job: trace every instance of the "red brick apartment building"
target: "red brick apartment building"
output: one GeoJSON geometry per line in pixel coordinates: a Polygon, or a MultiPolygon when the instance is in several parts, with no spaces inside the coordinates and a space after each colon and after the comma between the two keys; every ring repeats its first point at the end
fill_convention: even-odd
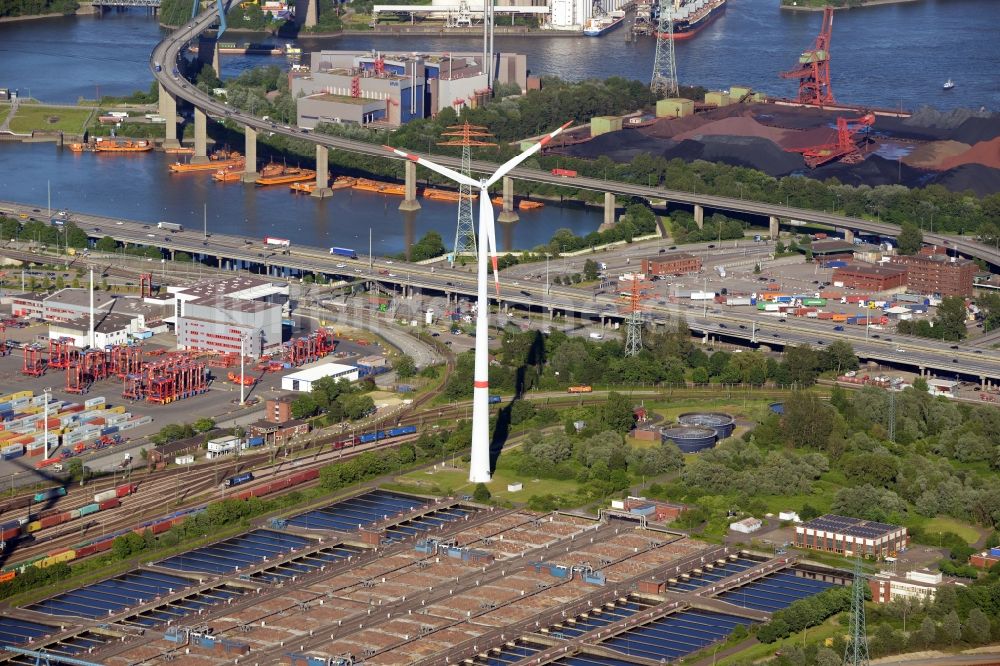
{"type": "Polygon", "coordinates": [[[907,283],[907,270],[901,267],[858,263],[851,263],[846,266],[834,268],[832,280],[845,286],[867,291],[882,292],[905,287],[907,283]]]}
{"type": "Polygon", "coordinates": [[[937,294],[941,296],[955,296],[972,297],[974,280],[978,268],[973,261],[944,254],[922,254],[913,256],[895,256],[891,258],[893,264],[906,269],[908,291],[920,294],[937,294]]]}
{"type": "Polygon", "coordinates": [[[651,258],[642,259],[641,267],[642,273],[647,275],[660,276],[677,274],[696,273],[701,270],[702,262],[700,257],[684,252],[670,253],[651,258]]]}

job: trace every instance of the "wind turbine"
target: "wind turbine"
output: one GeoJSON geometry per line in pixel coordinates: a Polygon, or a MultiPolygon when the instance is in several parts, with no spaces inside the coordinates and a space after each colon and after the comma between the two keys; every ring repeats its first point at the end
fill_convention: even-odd
{"type": "Polygon", "coordinates": [[[524,152],[500,166],[496,172],[487,178],[475,179],[421,157],[390,146],[384,146],[390,151],[446,177],[459,184],[479,189],[479,200],[480,206],[478,231],[477,312],[475,343],[474,387],[473,400],[473,422],[469,481],[473,483],[487,482],[491,480],[489,431],[488,338],[488,279],[487,256],[492,263],[496,293],[500,294],[494,214],[493,205],[488,192],[489,188],[527,158],[538,152],[571,123],[566,123],[544,137],[524,152]]]}

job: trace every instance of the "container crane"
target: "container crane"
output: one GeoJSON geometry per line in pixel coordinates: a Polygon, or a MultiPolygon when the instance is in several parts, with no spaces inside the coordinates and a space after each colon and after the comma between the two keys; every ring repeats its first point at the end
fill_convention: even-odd
{"type": "Polygon", "coordinates": [[[810,168],[815,168],[824,164],[837,160],[850,164],[855,164],[860,162],[865,158],[857,146],[857,134],[863,130],[867,131],[875,122],[875,114],[869,113],[858,118],[837,117],[837,133],[836,140],[830,143],[807,147],[791,149],[790,152],[797,152],[803,155],[806,165],[810,168]]]}
{"type": "Polygon", "coordinates": [[[835,103],[832,91],[829,68],[830,46],[832,34],[833,8],[828,6],[824,8],[821,30],[812,49],[806,51],[801,54],[798,61],[798,68],[780,73],[781,79],[799,79],[799,87],[797,99],[798,103],[818,106],[835,103]]]}

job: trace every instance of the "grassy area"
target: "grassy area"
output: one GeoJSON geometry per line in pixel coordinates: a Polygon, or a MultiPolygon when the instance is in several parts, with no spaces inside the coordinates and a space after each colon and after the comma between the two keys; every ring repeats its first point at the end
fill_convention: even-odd
{"type": "Polygon", "coordinates": [[[808,642],[823,644],[837,635],[847,633],[840,621],[840,615],[835,615],[820,625],[791,635],[784,640],[769,644],[756,643],[745,649],[717,661],[717,665],[721,666],[750,663],[772,657],[779,651],[786,652],[795,645],[801,646],[808,642]]]}
{"type": "Polygon", "coordinates": [[[82,133],[93,111],[88,109],[80,109],[29,105],[31,106],[20,105],[10,124],[11,131],[18,133],[29,133],[33,131],[62,131],[72,133],[82,133]]]}
{"type": "MultiPolygon", "coordinates": [[[[579,488],[579,484],[574,480],[534,479],[526,478],[505,464],[503,455],[501,456],[496,470],[490,483],[486,484],[494,499],[518,502],[525,502],[533,495],[554,494],[562,496],[574,495],[579,488]],[[516,482],[523,482],[523,490],[516,492],[508,492],[507,485],[516,482]]],[[[443,463],[428,469],[416,471],[397,477],[397,481],[412,489],[419,489],[425,493],[454,493],[460,495],[471,495],[476,485],[468,482],[468,469],[461,461],[457,461],[458,466],[448,463],[443,463]]]]}
{"type": "Polygon", "coordinates": [[[939,516],[929,520],[921,525],[926,532],[935,532],[939,533],[948,532],[952,532],[957,535],[970,544],[974,544],[980,539],[981,535],[977,529],[969,524],[950,517],[939,516]]]}

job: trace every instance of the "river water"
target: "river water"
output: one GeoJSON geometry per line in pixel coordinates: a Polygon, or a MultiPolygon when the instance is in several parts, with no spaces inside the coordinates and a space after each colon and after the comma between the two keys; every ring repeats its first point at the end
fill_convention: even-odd
{"type": "MultiPolygon", "coordinates": [[[[0,143],[0,197],[45,204],[50,181],[55,206],[152,221],[172,220],[200,227],[204,202],[209,205],[209,226],[215,230],[260,235],[279,232],[295,240],[351,246],[367,243],[367,226],[373,226],[377,252],[399,252],[409,236],[436,228],[449,244],[454,232],[455,204],[426,201],[414,217],[397,212],[398,199],[341,190],[327,202],[293,195],[285,187],[261,188],[216,184],[205,175],[167,176],[168,156],[114,157],[70,154],[47,144],[28,145],[0,143]]],[[[1000,3],[992,0],[921,0],[836,13],[831,51],[834,94],[839,100],[871,105],[912,108],[927,104],[943,109],[966,107],[1000,109],[1000,41],[994,35],[1000,23],[1000,3]],[[944,92],[940,85],[950,77],[957,83],[954,90],[944,92]]],[[[48,102],[75,103],[78,98],[122,94],[149,87],[148,54],[163,33],[151,17],[137,10],[109,14],[0,24],[0,84],[48,102]]],[[[812,43],[820,26],[819,12],[780,12],[776,0],[729,0],[727,12],[696,37],[676,44],[679,79],[715,89],[744,84],[777,95],[794,95],[794,82],[777,79],[776,72],[793,67],[798,53],[812,43]]],[[[621,29],[602,37],[497,37],[499,50],[526,53],[531,72],[575,79],[617,75],[647,79],[655,49],[651,38],[628,44],[621,29]]],[[[550,206],[521,215],[522,220],[500,236],[503,248],[527,248],[546,241],[561,226],[582,234],[597,228],[602,219],[599,211],[550,206]]],[[[416,51],[479,50],[482,41],[473,37],[367,36],[300,39],[303,50],[326,48],[416,51]]],[[[261,63],[287,64],[281,57],[223,56],[223,76],[228,77],[261,63]]],[[[258,40],[256,36],[233,34],[233,40],[258,40]]]]}

